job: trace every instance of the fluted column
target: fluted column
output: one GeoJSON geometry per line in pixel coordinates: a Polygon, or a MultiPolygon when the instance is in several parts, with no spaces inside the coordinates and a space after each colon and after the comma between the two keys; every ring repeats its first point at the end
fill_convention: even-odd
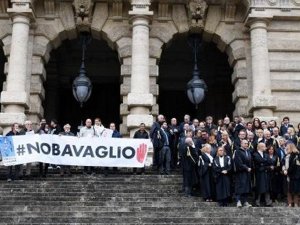
{"type": "Polygon", "coordinates": [[[273,117],[273,112],[272,108],[275,108],[275,104],[274,99],[272,96],[271,87],[271,79],[270,72],[269,59],[267,39],[267,21],[262,19],[260,20],[255,20],[250,23],[251,48],[252,66],[252,91],[253,89],[252,103],[253,117],[273,117]]]}
{"type": "Polygon", "coordinates": [[[153,12],[148,10],[151,4],[150,0],[131,0],[132,9],[129,13],[132,17],[131,16],[132,28],[132,51],[131,74],[131,87],[130,92],[128,95],[128,100],[129,114],[127,118],[127,125],[130,130],[131,137],[133,135],[134,129],[138,127],[140,123],[145,123],[147,127],[152,125],[153,118],[150,114],[150,109],[153,104],[153,95],[149,91],[150,87],[149,66],[149,25],[153,12]]]}
{"type": "Polygon", "coordinates": [[[6,90],[1,93],[1,103],[4,107],[4,112],[0,114],[0,121],[1,125],[4,129],[4,132],[8,130],[5,128],[15,122],[23,123],[25,119],[25,109],[27,109],[29,104],[29,90],[26,88],[28,68],[28,47],[29,37],[30,23],[33,18],[33,12],[31,8],[31,0],[16,1],[18,0],[12,0],[12,7],[7,10],[12,20],[12,28],[11,45],[8,68],[8,73],[6,83],[6,90]]]}

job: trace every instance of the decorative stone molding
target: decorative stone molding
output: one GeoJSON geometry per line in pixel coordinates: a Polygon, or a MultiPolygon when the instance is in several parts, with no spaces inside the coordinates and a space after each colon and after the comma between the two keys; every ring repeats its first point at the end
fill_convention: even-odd
{"type": "Polygon", "coordinates": [[[0,14],[6,14],[7,10],[9,6],[9,0],[3,0],[1,1],[0,2],[0,14]]]}
{"type": "Polygon", "coordinates": [[[208,5],[207,4],[204,0],[190,0],[188,4],[188,8],[190,21],[190,30],[193,32],[201,32],[203,29],[205,25],[205,21],[207,12],[208,5]]]}
{"type": "Polygon", "coordinates": [[[238,1],[234,0],[227,0],[225,4],[225,14],[224,16],[225,22],[230,23],[235,21],[236,12],[237,8],[237,5],[238,1]]]}
{"type": "Polygon", "coordinates": [[[165,0],[166,1],[160,1],[158,4],[158,20],[162,21],[167,20],[171,19],[170,18],[170,13],[169,9],[170,7],[169,2],[165,0]]]}
{"type": "Polygon", "coordinates": [[[54,18],[55,14],[56,7],[55,0],[44,0],[44,6],[45,16],[48,18],[54,18]]]}
{"type": "Polygon", "coordinates": [[[75,19],[76,25],[79,31],[88,31],[92,21],[92,12],[93,6],[94,4],[92,0],[74,0],[73,3],[74,11],[75,15],[75,19]]]}
{"type": "Polygon", "coordinates": [[[121,20],[123,17],[123,1],[121,0],[113,0],[112,5],[112,19],[115,20],[121,20]]]}

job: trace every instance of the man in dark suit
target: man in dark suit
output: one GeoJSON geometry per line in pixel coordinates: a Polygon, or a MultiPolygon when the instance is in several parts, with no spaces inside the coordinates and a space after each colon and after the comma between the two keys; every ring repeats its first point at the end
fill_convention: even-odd
{"type": "Polygon", "coordinates": [[[165,120],[164,116],[160,114],[160,115],[157,116],[157,121],[154,122],[150,130],[150,137],[153,144],[154,151],[153,160],[153,165],[152,165],[154,169],[158,169],[159,163],[159,152],[162,147],[161,136],[161,127],[163,123],[165,120]]]}
{"type": "Polygon", "coordinates": [[[289,127],[293,127],[293,125],[288,122],[290,122],[289,117],[284,117],[282,123],[281,127],[280,128],[280,135],[283,136],[286,134],[289,127]]]}

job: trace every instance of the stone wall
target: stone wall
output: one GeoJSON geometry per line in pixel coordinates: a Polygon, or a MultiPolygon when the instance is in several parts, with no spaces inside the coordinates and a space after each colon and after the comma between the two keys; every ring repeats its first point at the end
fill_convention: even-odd
{"type": "MultiPolygon", "coordinates": [[[[193,9],[188,1],[153,1],[150,7],[154,14],[149,19],[150,26],[149,35],[149,94],[153,99],[150,105],[144,105],[138,110],[132,110],[132,102],[128,102],[128,97],[132,92],[132,34],[132,21],[129,12],[140,1],[86,1],[91,4],[82,19],[76,13],[76,5],[71,1],[59,1],[50,0],[38,1],[23,0],[19,1],[12,1],[15,7],[20,7],[19,2],[25,2],[27,15],[31,18],[28,40],[27,75],[25,89],[27,94],[21,99],[13,99],[5,94],[7,83],[3,84],[4,88],[1,97],[2,110],[0,116],[0,125],[7,129],[12,122],[23,122],[27,117],[37,124],[45,112],[42,106],[45,96],[43,82],[48,78],[45,69],[45,65],[49,60],[51,50],[60,46],[63,40],[76,38],[79,32],[87,29],[91,31],[93,38],[106,40],[111,48],[117,50],[121,66],[121,72],[122,82],[120,87],[122,98],[120,112],[123,122],[120,129],[125,136],[132,135],[137,128],[139,123],[146,118],[148,128],[159,111],[157,100],[159,89],[158,82],[159,70],[158,65],[163,46],[168,44],[176,34],[186,34],[190,32],[201,32],[205,41],[214,42],[220,51],[225,52],[228,56],[230,65],[233,69],[232,82],[235,88],[232,99],[235,104],[234,115],[242,115],[248,119],[259,112],[267,112],[269,118],[281,118],[285,115],[289,115],[295,122],[300,120],[300,109],[297,104],[300,84],[298,60],[300,47],[299,3],[293,0],[283,1],[252,1],[251,5],[246,1],[199,1],[199,4],[206,4],[207,8],[200,19],[194,19],[193,9]],[[276,102],[259,103],[251,97],[255,95],[253,85],[257,78],[253,74],[253,45],[250,32],[253,21],[266,20],[268,57],[269,58],[271,91],[269,96],[260,100],[270,101],[274,98],[276,102]],[[153,118],[146,115],[148,111],[153,118]],[[12,104],[17,111],[13,112],[12,104]],[[28,11],[32,9],[32,13],[28,11]]],[[[8,1],[4,1],[0,6],[0,37],[6,57],[10,60],[13,22],[11,22],[15,15],[21,12],[17,11],[7,14],[6,10],[9,6],[8,1]]],[[[9,77],[9,63],[6,63],[5,72],[9,77]]]]}

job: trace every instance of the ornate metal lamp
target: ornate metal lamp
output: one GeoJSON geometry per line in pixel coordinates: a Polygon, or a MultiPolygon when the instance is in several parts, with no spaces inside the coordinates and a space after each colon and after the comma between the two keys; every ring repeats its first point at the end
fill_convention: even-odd
{"type": "Polygon", "coordinates": [[[85,102],[89,99],[92,91],[92,84],[90,80],[86,75],[87,75],[85,67],[85,54],[87,42],[89,38],[89,34],[83,33],[81,34],[82,44],[82,60],[80,69],[78,75],[74,80],[72,85],[73,95],[78,102],[80,103],[80,107],[82,107],[85,102]]]}
{"type": "Polygon", "coordinates": [[[207,86],[204,80],[200,78],[200,74],[197,63],[197,58],[199,47],[201,47],[200,38],[197,34],[194,34],[190,36],[189,43],[193,50],[194,58],[194,68],[192,73],[193,77],[187,84],[187,95],[192,104],[196,105],[196,109],[198,108],[198,104],[202,102],[205,97],[205,93],[207,90],[207,86]]]}

